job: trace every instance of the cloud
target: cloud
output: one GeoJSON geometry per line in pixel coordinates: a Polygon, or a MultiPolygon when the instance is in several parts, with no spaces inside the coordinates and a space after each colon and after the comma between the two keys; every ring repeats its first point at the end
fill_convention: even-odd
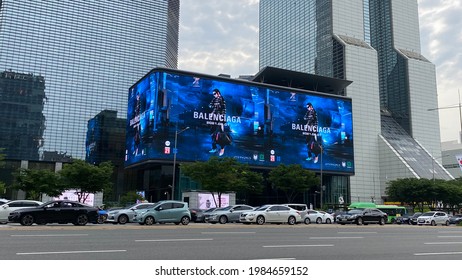
{"type": "Polygon", "coordinates": [[[258,70],[258,0],[235,0],[231,1],[215,0],[200,1],[192,0],[182,0],[180,11],[180,32],[179,69],[216,75],[222,73],[231,75],[235,77],[242,74],[255,74],[258,70]]]}
{"type": "MultiPolygon", "coordinates": [[[[229,74],[233,77],[243,74],[254,74],[258,72],[258,39],[259,33],[258,0],[181,0],[180,17],[179,69],[215,75],[220,74],[229,74]]],[[[458,103],[458,89],[462,89],[462,47],[462,4],[460,0],[418,0],[419,7],[420,29],[422,54],[435,64],[437,73],[439,107],[447,107],[458,103]]],[[[441,139],[445,141],[458,139],[460,127],[458,109],[440,109],[441,139]]]]}

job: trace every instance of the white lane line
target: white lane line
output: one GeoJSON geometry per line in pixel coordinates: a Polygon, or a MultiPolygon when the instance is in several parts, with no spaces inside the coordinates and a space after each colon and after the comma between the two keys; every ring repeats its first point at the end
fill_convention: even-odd
{"type": "Polygon", "coordinates": [[[462,242],[430,242],[428,243],[423,243],[426,245],[439,245],[454,244],[462,244],[462,242]]]}
{"type": "Polygon", "coordinates": [[[43,234],[41,235],[11,235],[11,237],[67,237],[84,236],[88,236],[88,234],[43,234]]]}
{"type": "Polygon", "coordinates": [[[267,259],[252,259],[255,260],[294,260],[297,258],[269,258],[267,259]]]}
{"type": "Polygon", "coordinates": [[[41,255],[60,254],[73,254],[92,253],[110,253],[121,252],[125,252],[128,250],[100,250],[98,251],[66,251],[48,252],[36,252],[20,253],[16,253],[16,255],[41,255]]]}
{"type": "Polygon", "coordinates": [[[135,242],[169,242],[186,241],[212,241],[214,240],[210,238],[207,238],[203,239],[166,239],[148,240],[135,240],[135,242]]]}
{"type": "Polygon", "coordinates": [[[458,236],[438,236],[438,238],[462,238],[462,235],[458,236]]]}
{"type": "Polygon", "coordinates": [[[436,255],[458,255],[462,254],[462,252],[441,252],[439,253],[416,253],[413,255],[418,256],[436,255]]]}
{"type": "Polygon", "coordinates": [[[336,232],[339,234],[377,234],[377,232],[336,232]]]}
{"type": "Polygon", "coordinates": [[[365,237],[355,236],[353,237],[309,237],[309,239],[320,240],[325,239],[323,240],[328,239],[361,239],[365,237]]]}
{"type": "Polygon", "coordinates": [[[442,234],[449,233],[453,234],[458,233],[462,234],[462,231],[457,230],[454,230],[450,231],[438,231],[438,233],[442,234]]]}
{"type": "Polygon", "coordinates": [[[201,234],[256,234],[256,232],[201,232],[201,234]]]}
{"type": "Polygon", "coordinates": [[[335,245],[331,244],[313,244],[311,245],[273,245],[261,246],[264,248],[285,248],[302,247],[331,247],[335,245]]]}

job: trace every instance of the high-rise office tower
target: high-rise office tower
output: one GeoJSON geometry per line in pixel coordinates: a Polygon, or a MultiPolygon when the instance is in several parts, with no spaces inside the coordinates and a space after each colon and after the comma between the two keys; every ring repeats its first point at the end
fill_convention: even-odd
{"type": "MultiPolygon", "coordinates": [[[[31,1],[1,0],[0,5],[0,69],[42,77],[46,82],[44,107],[43,112],[45,123],[43,137],[40,141],[40,156],[57,153],[76,158],[84,159],[87,122],[96,115],[105,110],[117,111],[119,118],[126,118],[128,91],[129,87],[153,68],[158,66],[176,68],[178,55],[179,0],[127,1],[98,1],[94,0],[62,1],[55,0],[45,1],[31,1]]],[[[0,120],[5,117],[6,111],[0,111],[0,120]]],[[[10,154],[14,157],[21,154],[10,154]]]]}
{"type": "MultiPolygon", "coordinates": [[[[260,0],[260,68],[270,66],[353,81],[345,90],[344,94],[353,100],[354,143],[355,155],[355,175],[350,177],[350,201],[374,200],[379,202],[383,197],[387,181],[405,177],[451,179],[452,177],[437,160],[441,157],[439,119],[437,111],[427,111],[437,107],[437,97],[435,67],[421,54],[417,0],[295,0],[290,2],[282,0],[260,0]]],[[[335,203],[337,198],[334,191],[325,199],[327,203],[335,203]]],[[[327,188],[335,187],[334,180],[327,180],[327,188]]]]}

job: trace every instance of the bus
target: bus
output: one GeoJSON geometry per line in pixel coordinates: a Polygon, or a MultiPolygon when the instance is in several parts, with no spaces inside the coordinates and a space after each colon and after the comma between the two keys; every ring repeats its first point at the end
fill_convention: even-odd
{"type": "Polygon", "coordinates": [[[402,206],[392,205],[378,205],[374,203],[370,202],[357,202],[350,204],[348,208],[350,209],[361,208],[376,208],[387,214],[388,218],[387,224],[388,223],[395,223],[397,217],[407,215],[407,210],[406,208],[402,206]]]}

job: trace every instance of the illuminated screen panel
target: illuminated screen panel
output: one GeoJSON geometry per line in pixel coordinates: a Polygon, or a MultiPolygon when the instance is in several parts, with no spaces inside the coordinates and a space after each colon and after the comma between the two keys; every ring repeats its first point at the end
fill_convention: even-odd
{"type": "Polygon", "coordinates": [[[354,174],[353,134],[352,119],[352,104],[350,99],[338,96],[331,96],[310,92],[293,91],[289,88],[271,87],[243,81],[206,77],[190,73],[153,71],[129,90],[127,136],[125,162],[127,166],[149,160],[165,162],[173,160],[176,151],[176,161],[207,161],[211,156],[230,157],[255,167],[274,167],[280,164],[299,164],[308,169],[317,171],[321,169],[325,172],[354,174]]]}

